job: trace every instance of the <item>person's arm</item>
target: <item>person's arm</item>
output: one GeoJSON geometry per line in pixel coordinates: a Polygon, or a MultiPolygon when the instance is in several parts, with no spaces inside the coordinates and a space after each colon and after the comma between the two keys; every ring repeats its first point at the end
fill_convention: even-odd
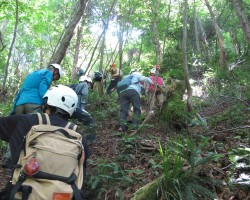
{"type": "Polygon", "coordinates": [[[28,115],[14,115],[6,117],[0,117],[0,139],[4,141],[9,142],[10,138],[15,135],[16,136],[20,138],[20,140],[22,140],[24,135],[27,134],[33,124],[37,124],[38,122],[38,118],[33,116],[35,114],[30,114],[28,115]]]}
{"type": "Polygon", "coordinates": [[[150,78],[143,76],[139,76],[138,78],[140,82],[142,82],[150,84],[154,84],[152,80],[150,78]]]}
{"type": "Polygon", "coordinates": [[[43,98],[43,97],[49,88],[52,82],[53,78],[53,73],[51,71],[47,70],[43,73],[42,77],[39,87],[39,94],[41,98],[42,100],[43,98]]]}

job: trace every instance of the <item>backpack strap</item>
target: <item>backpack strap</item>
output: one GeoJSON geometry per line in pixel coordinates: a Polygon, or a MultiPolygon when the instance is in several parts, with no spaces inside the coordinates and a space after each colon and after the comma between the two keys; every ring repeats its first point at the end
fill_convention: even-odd
{"type": "Polygon", "coordinates": [[[66,128],[76,131],[78,126],[71,122],[68,122],[65,127],[66,128]]]}
{"type": "Polygon", "coordinates": [[[50,119],[48,114],[44,113],[37,113],[39,124],[46,124],[51,125],[50,119]]]}
{"type": "Polygon", "coordinates": [[[19,176],[18,180],[11,191],[10,196],[9,200],[10,199],[11,200],[15,200],[15,196],[18,191],[22,191],[24,192],[22,196],[22,200],[27,200],[30,193],[31,193],[32,189],[30,186],[25,187],[23,186],[22,185],[22,184],[25,180],[26,179],[26,175],[21,172],[19,176]]]}
{"type": "MultiPolygon", "coordinates": [[[[42,179],[56,180],[64,182],[70,184],[73,191],[74,199],[77,200],[83,200],[83,198],[82,191],[78,189],[77,185],[75,183],[76,176],[73,172],[69,177],[63,177],[54,175],[39,171],[38,173],[32,176],[32,177],[42,179]]],[[[22,184],[25,180],[27,176],[24,172],[21,172],[17,182],[13,188],[10,195],[10,200],[15,200],[15,196],[18,191],[21,191],[22,193],[22,200],[28,200],[29,193],[30,194],[32,191],[32,187],[30,186],[22,186],[22,184]]]]}

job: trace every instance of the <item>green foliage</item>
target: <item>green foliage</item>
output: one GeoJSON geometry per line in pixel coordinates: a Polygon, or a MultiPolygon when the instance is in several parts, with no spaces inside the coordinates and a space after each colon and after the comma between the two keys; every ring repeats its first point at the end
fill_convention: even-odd
{"type": "Polygon", "coordinates": [[[172,127],[173,126],[177,125],[178,126],[182,126],[186,124],[187,122],[188,115],[189,115],[186,108],[186,104],[178,94],[174,93],[168,100],[164,105],[161,116],[160,117],[162,120],[167,122],[168,126],[172,127]]]}
{"type": "Polygon", "coordinates": [[[173,140],[169,141],[166,145],[164,150],[162,146],[159,142],[159,148],[160,154],[162,158],[162,165],[164,174],[163,178],[161,182],[161,194],[164,199],[173,200],[198,199],[202,196],[204,197],[215,198],[215,196],[211,189],[215,182],[208,177],[202,176],[201,171],[203,165],[207,164],[216,156],[212,153],[202,156],[204,149],[208,143],[208,139],[203,138],[198,145],[195,142],[195,141],[189,138],[180,137],[173,140]]]}
{"type": "Polygon", "coordinates": [[[95,166],[93,174],[88,181],[87,185],[88,184],[93,191],[94,189],[96,194],[97,192],[100,199],[101,197],[103,192],[112,188],[119,192],[121,197],[123,196],[121,188],[125,188],[132,184],[135,180],[137,174],[138,175],[139,175],[143,173],[143,171],[137,169],[131,170],[122,170],[118,163],[105,161],[104,160],[100,160],[96,163],[95,161],[91,160],[89,160],[90,164],[92,164],[97,165],[95,166]],[[131,176],[131,174],[134,174],[135,176],[131,176]]]}
{"type": "Polygon", "coordinates": [[[8,100],[0,103],[0,109],[1,107],[0,112],[0,116],[8,116],[10,113],[13,105],[12,104],[12,100],[8,100]]]}

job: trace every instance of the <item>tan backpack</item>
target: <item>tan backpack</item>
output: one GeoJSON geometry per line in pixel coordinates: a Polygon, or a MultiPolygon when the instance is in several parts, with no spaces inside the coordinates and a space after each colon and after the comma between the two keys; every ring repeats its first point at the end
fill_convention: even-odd
{"type": "Polygon", "coordinates": [[[82,142],[82,135],[76,132],[77,126],[69,122],[65,128],[50,125],[49,115],[45,114],[38,114],[39,124],[32,127],[25,139],[25,146],[19,157],[17,168],[15,169],[12,180],[13,188],[11,192],[10,199],[49,200],[68,200],[72,199],[79,200],[83,199],[81,190],[83,183],[83,174],[84,150],[82,142]]]}

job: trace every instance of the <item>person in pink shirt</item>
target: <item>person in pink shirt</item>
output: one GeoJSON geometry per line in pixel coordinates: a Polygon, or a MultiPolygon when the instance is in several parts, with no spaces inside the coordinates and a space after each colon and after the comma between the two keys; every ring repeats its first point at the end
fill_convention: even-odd
{"type": "MultiPolygon", "coordinates": [[[[159,73],[157,79],[156,78],[156,67],[155,67],[150,70],[150,78],[154,84],[150,84],[148,89],[150,97],[150,101],[152,98],[152,96],[154,92],[155,88],[155,82],[157,82],[157,85],[165,87],[165,85],[164,80],[160,77],[159,73]]],[[[157,87],[155,94],[157,96],[155,96],[157,100],[157,104],[161,109],[163,104],[163,103],[165,99],[164,95],[161,90],[157,87]]]]}

